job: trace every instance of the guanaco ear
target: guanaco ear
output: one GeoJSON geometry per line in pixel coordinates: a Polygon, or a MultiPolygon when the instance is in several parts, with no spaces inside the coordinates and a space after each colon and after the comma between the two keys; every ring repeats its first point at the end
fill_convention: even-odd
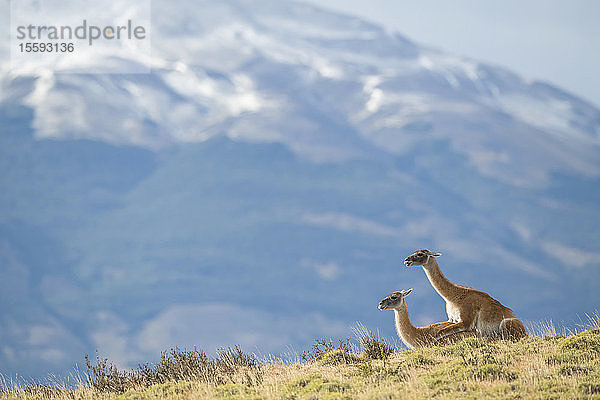
{"type": "Polygon", "coordinates": [[[410,289],[404,290],[402,291],[402,295],[405,297],[409,295],[412,291],[413,290],[411,287],[410,289]]]}
{"type": "Polygon", "coordinates": [[[433,252],[428,250],[428,254],[429,256],[438,257],[442,255],[442,253],[433,252]]]}

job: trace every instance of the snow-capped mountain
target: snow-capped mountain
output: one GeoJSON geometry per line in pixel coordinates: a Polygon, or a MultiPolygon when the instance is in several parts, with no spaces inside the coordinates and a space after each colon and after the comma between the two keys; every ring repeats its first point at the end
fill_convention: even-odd
{"type": "Polygon", "coordinates": [[[271,0],[194,1],[152,2],[152,60],[115,54],[116,63],[151,63],[151,74],[70,74],[68,61],[54,64],[0,65],[0,162],[5,173],[0,178],[0,261],[5,275],[0,292],[0,373],[38,376],[49,370],[65,371],[95,349],[126,366],[158,355],[161,350],[177,345],[214,348],[238,343],[250,351],[286,353],[306,347],[315,337],[351,335],[349,328],[357,319],[393,338],[391,317],[378,312],[375,305],[392,290],[416,287],[411,308],[416,323],[444,319],[443,304],[418,270],[405,270],[399,261],[416,248],[429,247],[445,254],[439,261],[449,278],[491,292],[527,321],[573,319],[598,305],[600,166],[600,109],[546,83],[526,82],[508,70],[423,47],[358,18],[327,12],[306,4],[271,0]]]}
{"type": "Polygon", "coordinates": [[[299,155],[316,160],[344,160],[364,157],[381,151],[401,156],[423,141],[444,139],[482,173],[522,187],[545,181],[551,172],[575,173],[596,178],[600,173],[600,160],[596,154],[600,139],[600,114],[597,109],[571,95],[541,83],[528,84],[509,71],[419,47],[399,35],[391,35],[379,27],[357,19],[328,13],[305,4],[271,1],[210,1],[174,7],[165,2],[153,5],[152,75],[97,76],[61,74],[61,68],[68,69],[68,62],[41,68],[35,64],[13,69],[3,81],[3,103],[23,102],[34,110],[37,138],[83,138],[155,149],[180,142],[200,142],[221,133],[240,140],[280,142],[299,155]],[[14,75],[37,77],[25,90],[14,83],[14,75]],[[513,160],[513,154],[527,151],[528,156],[513,160]],[[317,112],[329,127],[314,120],[317,112]]]}

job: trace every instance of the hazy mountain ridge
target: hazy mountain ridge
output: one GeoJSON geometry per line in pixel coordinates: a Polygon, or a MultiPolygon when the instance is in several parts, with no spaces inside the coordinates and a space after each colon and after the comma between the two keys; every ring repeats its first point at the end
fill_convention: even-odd
{"type": "Polygon", "coordinates": [[[595,287],[598,281],[600,110],[547,84],[527,83],[508,71],[426,49],[358,19],[324,12],[309,6],[256,1],[228,1],[198,5],[182,15],[176,7],[158,4],[153,9],[154,72],[149,75],[71,75],[42,70],[39,75],[17,70],[0,76],[1,163],[0,256],[7,268],[1,318],[0,372],[40,375],[49,370],[63,371],[96,348],[124,364],[158,356],[160,350],[176,345],[205,347],[210,353],[216,346],[239,343],[248,351],[283,352],[309,345],[315,336],[348,336],[348,326],[359,320],[393,337],[393,324],[376,310],[376,303],[391,290],[415,287],[415,323],[443,319],[443,303],[428,285],[422,271],[402,268],[400,261],[415,248],[430,247],[445,253],[440,262],[449,278],[489,291],[526,320],[574,319],[573,312],[592,312],[599,299],[595,287]],[[188,322],[173,330],[174,319],[188,322]]]}

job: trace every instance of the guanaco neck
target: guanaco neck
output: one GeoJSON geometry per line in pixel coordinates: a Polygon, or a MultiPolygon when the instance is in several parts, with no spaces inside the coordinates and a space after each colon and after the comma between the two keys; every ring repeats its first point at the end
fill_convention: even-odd
{"type": "Polygon", "coordinates": [[[457,292],[460,292],[460,288],[456,285],[448,280],[442,273],[437,262],[434,257],[430,256],[426,264],[423,265],[423,268],[430,282],[437,292],[446,300],[452,300],[457,294],[457,292]]]}
{"type": "Polygon", "coordinates": [[[412,347],[416,347],[413,344],[414,339],[419,336],[418,329],[412,325],[409,317],[407,308],[405,300],[403,299],[400,305],[396,308],[394,308],[396,329],[398,334],[404,342],[412,347]]]}

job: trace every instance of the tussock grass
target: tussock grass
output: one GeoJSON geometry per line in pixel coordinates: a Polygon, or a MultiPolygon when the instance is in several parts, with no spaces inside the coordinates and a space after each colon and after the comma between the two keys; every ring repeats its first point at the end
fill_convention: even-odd
{"type": "Polygon", "coordinates": [[[69,389],[45,385],[31,385],[15,388],[0,380],[0,399],[74,399],[271,399],[393,399],[397,398],[432,399],[600,399],[600,329],[597,319],[590,318],[590,322],[577,331],[558,336],[554,328],[516,342],[468,338],[453,345],[429,347],[413,351],[389,351],[394,348],[367,328],[356,334],[358,343],[345,340],[318,339],[310,350],[302,354],[302,359],[292,363],[261,361],[237,348],[221,350],[214,359],[195,349],[191,351],[176,349],[164,353],[157,364],[140,366],[133,371],[120,371],[99,356],[93,363],[88,360],[88,375],[79,388],[69,389]]]}
{"type": "Polygon", "coordinates": [[[354,330],[355,335],[358,339],[362,352],[364,358],[374,360],[387,360],[394,352],[396,350],[394,346],[390,344],[380,336],[379,332],[373,332],[360,323],[358,323],[354,330]]]}
{"type": "Polygon", "coordinates": [[[329,364],[334,365],[342,363],[351,363],[360,361],[360,358],[353,353],[349,337],[343,340],[339,338],[337,346],[334,343],[332,339],[316,339],[310,351],[306,351],[301,354],[301,359],[305,362],[312,363],[317,362],[323,364],[329,364]]]}
{"type": "Polygon", "coordinates": [[[91,363],[86,355],[87,381],[90,387],[100,393],[123,393],[129,390],[149,387],[158,384],[165,384],[171,382],[198,382],[216,385],[222,385],[232,383],[243,383],[251,386],[260,383],[262,379],[261,367],[255,356],[246,354],[237,346],[233,348],[220,349],[216,358],[212,359],[203,352],[196,349],[190,351],[177,348],[162,353],[160,362],[153,365],[145,364],[132,371],[121,371],[97,354],[95,364],[91,363]]]}

